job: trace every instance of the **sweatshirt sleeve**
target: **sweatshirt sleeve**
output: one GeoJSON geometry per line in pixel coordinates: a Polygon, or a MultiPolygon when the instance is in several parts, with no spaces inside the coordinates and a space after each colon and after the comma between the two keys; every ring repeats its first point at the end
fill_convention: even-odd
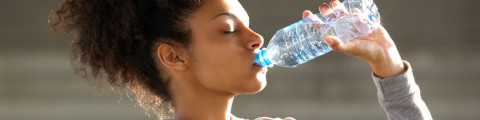
{"type": "Polygon", "coordinates": [[[399,75],[387,78],[378,78],[372,71],[372,76],[377,90],[378,100],[381,106],[387,113],[388,120],[432,120],[431,115],[426,105],[421,97],[419,86],[415,82],[410,64],[408,62],[404,61],[406,71],[399,75]]]}

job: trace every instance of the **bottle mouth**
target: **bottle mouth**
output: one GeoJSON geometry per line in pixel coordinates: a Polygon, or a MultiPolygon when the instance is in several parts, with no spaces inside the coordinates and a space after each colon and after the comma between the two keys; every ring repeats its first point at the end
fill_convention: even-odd
{"type": "Polygon", "coordinates": [[[255,58],[256,56],[255,61],[255,63],[259,65],[259,66],[263,68],[265,67],[269,67],[273,66],[272,62],[270,60],[267,56],[267,52],[265,48],[263,48],[260,52],[256,53],[255,58]]]}

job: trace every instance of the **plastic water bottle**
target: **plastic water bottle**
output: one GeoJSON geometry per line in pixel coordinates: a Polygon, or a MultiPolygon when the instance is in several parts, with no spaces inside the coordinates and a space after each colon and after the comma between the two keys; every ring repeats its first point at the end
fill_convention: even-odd
{"type": "Polygon", "coordinates": [[[337,7],[331,15],[327,16],[323,16],[319,14],[311,15],[295,23],[277,31],[275,35],[273,36],[266,49],[265,48],[256,54],[256,59],[255,63],[257,63],[262,67],[272,67],[273,64],[285,67],[294,67],[331,51],[332,49],[322,40],[328,35],[337,36],[340,40],[345,41],[351,40],[351,39],[364,36],[375,30],[380,25],[380,16],[377,8],[372,0],[346,0],[342,3],[345,8],[346,12],[342,12],[343,7],[337,7]]]}

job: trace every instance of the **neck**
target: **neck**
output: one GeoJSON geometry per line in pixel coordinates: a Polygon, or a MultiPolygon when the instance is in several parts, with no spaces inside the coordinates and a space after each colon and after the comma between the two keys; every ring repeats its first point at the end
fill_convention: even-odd
{"type": "Polygon", "coordinates": [[[231,94],[221,93],[217,91],[209,90],[198,86],[198,83],[193,83],[190,81],[183,82],[183,83],[171,81],[171,85],[170,89],[172,94],[173,102],[175,110],[175,116],[177,120],[191,120],[195,119],[210,120],[230,120],[232,116],[231,113],[231,108],[232,104],[235,94],[231,94]]]}

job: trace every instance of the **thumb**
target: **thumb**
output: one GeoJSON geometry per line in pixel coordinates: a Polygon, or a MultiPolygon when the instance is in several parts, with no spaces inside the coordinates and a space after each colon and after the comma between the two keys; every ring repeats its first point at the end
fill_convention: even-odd
{"type": "Polygon", "coordinates": [[[333,50],[339,52],[343,52],[344,48],[343,47],[344,44],[343,43],[338,37],[334,36],[326,36],[324,40],[333,50]]]}
{"type": "Polygon", "coordinates": [[[341,52],[345,54],[356,56],[359,54],[358,48],[357,43],[356,45],[353,41],[355,40],[351,40],[348,42],[342,42],[338,37],[334,36],[327,36],[325,37],[325,41],[332,49],[333,50],[339,52],[341,52]]]}

